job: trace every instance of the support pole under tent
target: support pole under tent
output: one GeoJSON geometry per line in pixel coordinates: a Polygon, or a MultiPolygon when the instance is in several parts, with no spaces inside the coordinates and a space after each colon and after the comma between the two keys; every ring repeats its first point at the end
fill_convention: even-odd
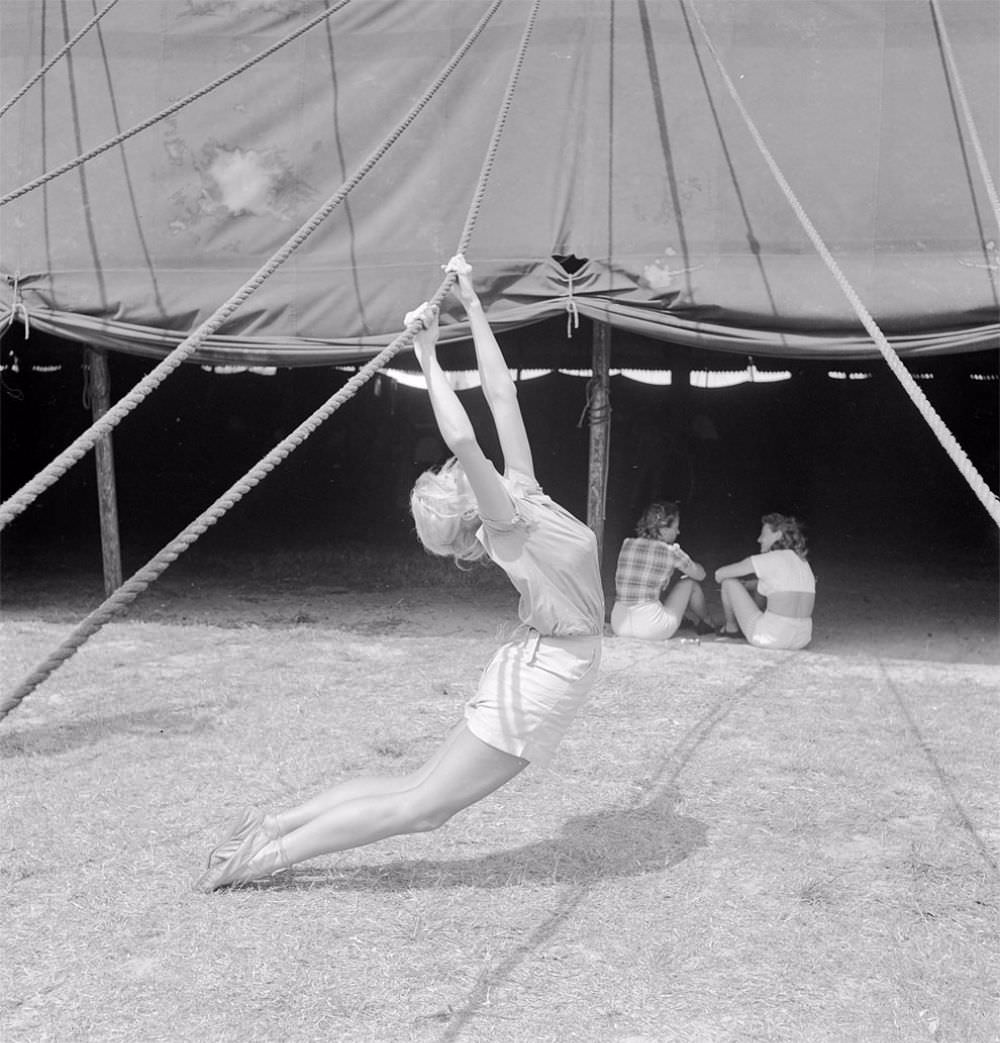
{"type": "MultiPolygon", "coordinates": [[[[105,594],[109,595],[121,586],[123,578],[112,435],[109,431],[94,443],[95,455],[104,583],[105,594]]],[[[97,422],[110,408],[110,385],[108,359],[106,351],[87,347],[87,357],[92,417],[97,422]]]]}
{"type": "Polygon", "coordinates": [[[603,556],[603,552],[609,461],[610,433],[610,394],[609,373],[611,349],[611,327],[609,323],[594,320],[593,326],[592,355],[592,379],[588,393],[589,437],[588,495],[587,502],[587,523],[597,538],[599,561],[603,556]]]}

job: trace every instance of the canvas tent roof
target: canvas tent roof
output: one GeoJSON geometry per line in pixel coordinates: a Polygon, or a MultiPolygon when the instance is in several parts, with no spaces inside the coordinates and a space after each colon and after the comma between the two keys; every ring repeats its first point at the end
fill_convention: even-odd
{"type": "MultiPolygon", "coordinates": [[[[0,307],[39,330],[124,351],[163,356],[212,314],[328,200],[349,185],[337,207],[199,350],[199,361],[291,365],[340,363],[368,357],[400,333],[402,314],[433,294],[463,233],[514,68],[518,74],[466,250],[490,316],[498,328],[527,325],[571,309],[657,339],[760,356],[859,357],[877,352],[765,161],[708,48],[709,38],[774,161],[858,296],[902,354],[996,349],[1000,290],[997,213],[988,188],[1000,149],[1000,6],[993,1],[734,0],[613,3],[602,0],[358,0],[326,4],[301,0],[133,0],[115,5],[19,97],[21,88],[95,17],[92,3],[7,0],[0,11],[3,114],[0,307]],[[224,83],[177,108],[176,104],[314,20],[313,27],[224,83]],[[148,120],[148,126],[84,163],[17,195],[41,176],[148,120]],[[385,145],[484,17],[482,29],[406,129],[385,145]],[[585,261],[572,276],[555,258],[567,256],[585,261]]],[[[467,331],[449,305],[443,317],[443,340],[462,338],[467,331]]]]}

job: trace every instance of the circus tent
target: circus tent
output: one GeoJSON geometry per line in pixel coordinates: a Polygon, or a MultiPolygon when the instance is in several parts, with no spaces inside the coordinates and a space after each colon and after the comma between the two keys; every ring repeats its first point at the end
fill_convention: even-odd
{"type": "MultiPolygon", "coordinates": [[[[679,345],[765,356],[862,358],[877,353],[849,295],[856,296],[902,356],[997,349],[1000,278],[995,180],[1000,149],[1000,7],[992,0],[706,0],[662,3],[595,0],[127,0],[108,4],[10,0],[1,7],[0,319],[87,344],[159,358],[174,349],[263,271],[263,279],[195,346],[194,361],[292,366],[354,362],[369,358],[400,334],[402,314],[439,289],[442,263],[461,247],[472,262],[489,315],[500,330],[569,314],[679,345]]],[[[445,302],[444,340],[466,337],[458,312],[445,302]]]]}

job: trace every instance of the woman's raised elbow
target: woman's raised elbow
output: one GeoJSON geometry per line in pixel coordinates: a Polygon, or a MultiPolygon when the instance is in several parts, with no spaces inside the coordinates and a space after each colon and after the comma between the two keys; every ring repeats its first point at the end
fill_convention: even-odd
{"type": "Polygon", "coordinates": [[[505,407],[518,408],[518,395],[516,385],[513,380],[508,378],[495,382],[500,386],[484,386],[484,392],[492,410],[505,407]]]}
{"type": "Polygon", "coordinates": [[[479,447],[478,443],[471,425],[467,427],[463,425],[456,425],[449,430],[441,429],[441,435],[445,443],[452,454],[460,459],[466,451],[479,447]]]}

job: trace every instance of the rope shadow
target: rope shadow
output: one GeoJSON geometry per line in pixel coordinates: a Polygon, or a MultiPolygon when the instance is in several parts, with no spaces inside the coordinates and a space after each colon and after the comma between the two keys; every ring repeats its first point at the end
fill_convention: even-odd
{"type": "MultiPolygon", "coordinates": [[[[449,1012],[449,1023],[440,1037],[440,1043],[451,1043],[461,1038],[466,1027],[488,1001],[491,991],[510,978],[515,969],[534,952],[544,948],[585,899],[597,878],[582,880],[568,893],[561,898],[546,921],[542,923],[495,968],[484,972],[471,990],[464,1005],[449,1012]]],[[[680,738],[673,748],[665,753],[643,784],[639,799],[648,798],[645,804],[636,807],[635,811],[640,812],[647,807],[654,807],[662,800],[677,801],[675,783],[696,752],[709,738],[714,730],[733,710],[739,701],[754,690],[762,678],[768,678],[782,669],[786,662],[782,660],[757,671],[745,684],[716,701],[680,738]]],[[[703,830],[698,847],[706,843],[707,829],[702,823],[696,823],[703,830]]]]}
{"type": "Polygon", "coordinates": [[[996,859],[980,835],[954,790],[947,773],[941,765],[917,724],[900,691],[889,675],[883,663],[879,660],[878,665],[884,679],[920,751],[932,767],[940,785],[952,807],[959,822],[970,836],[977,851],[996,876],[1000,874],[1000,868],[996,859]]]}

